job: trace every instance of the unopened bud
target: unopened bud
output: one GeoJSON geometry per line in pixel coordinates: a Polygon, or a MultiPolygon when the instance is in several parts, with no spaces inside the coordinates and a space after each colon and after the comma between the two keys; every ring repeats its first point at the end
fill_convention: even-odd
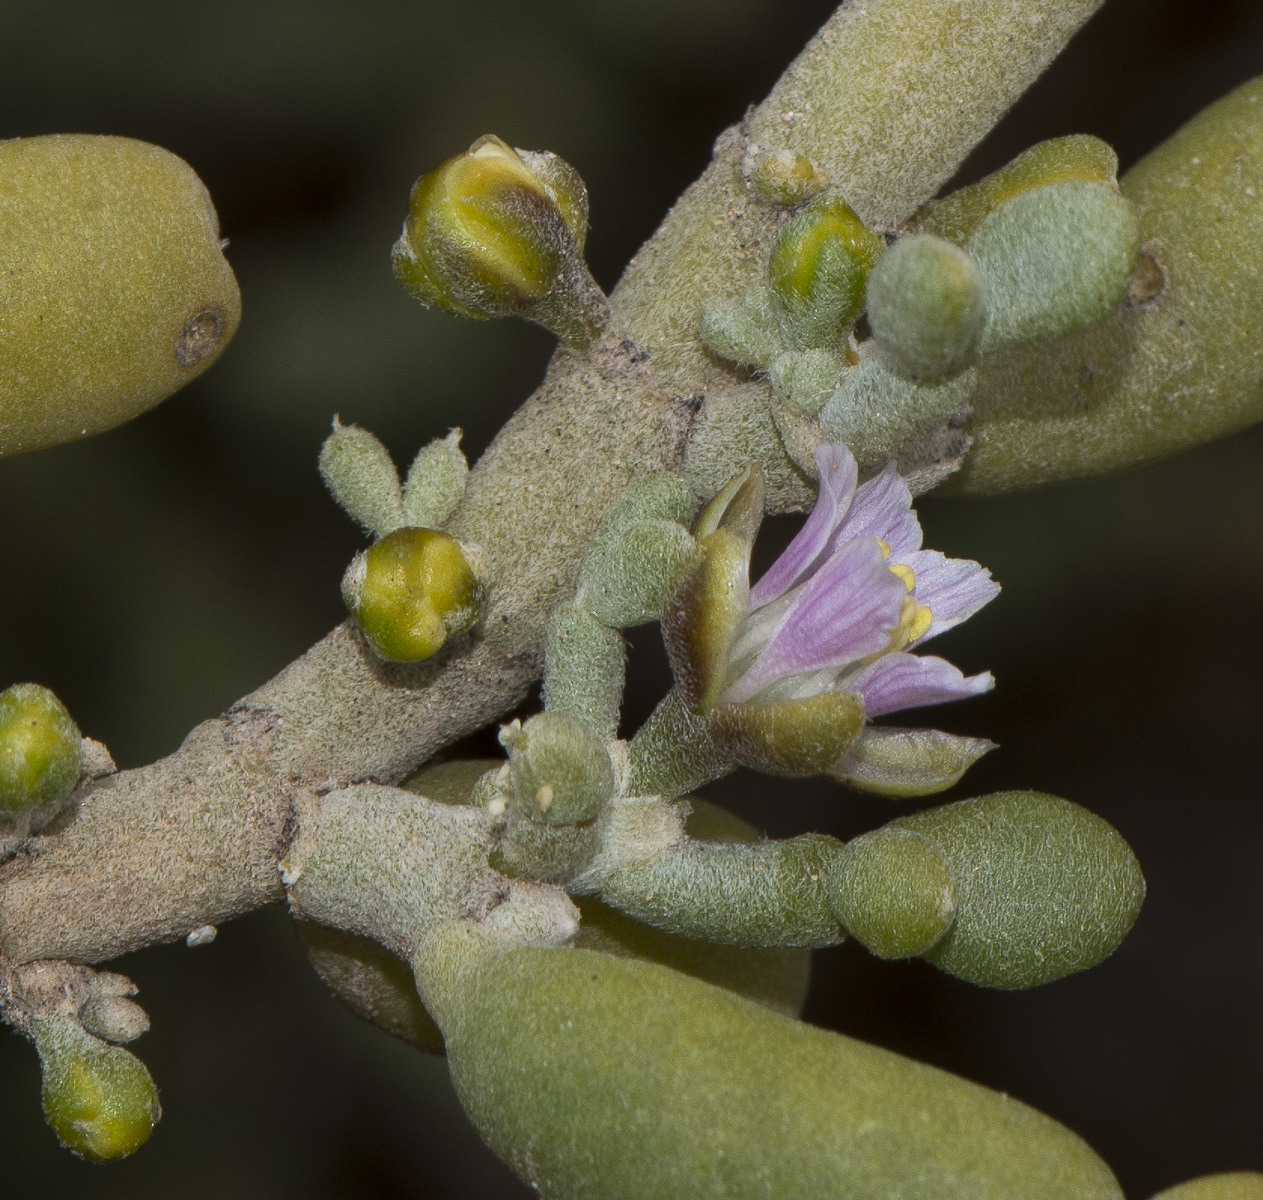
{"type": "Polygon", "coordinates": [[[762,154],[753,161],[748,173],[749,183],[759,197],[767,203],[787,207],[802,204],[824,191],[829,185],[829,178],[824,170],[801,153],[785,149],[762,154]]]}
{"type": "Polygon", "coordinates": [[[531,820],[547,824],[572,824],[591,820],[616,791],[612,764],[605,746],[580,720],[567,714],[546,712],[530,718],[523,726],[513,724],[503,727],[500,740],[509,751],[513,789],[519,811],[531,820]]]}
{"type": "Polygon", "coordinates": [[[39,1021],[31,1031],[41,1059],[43,1075],[42,1095],[45,1118],[64,1146],[84,1159],[99,1163],[114,1161],[130,1155],[146,1142],[161,1115],[156,1086],[144,1065],[127,1050],[107,1044],[84,1032],[74,1021],[60,1016],[39,1021]]]}
{"type": "Polygon", "coordinates": [[[0,694],[0,816],[23,814],[61,801],[73,788],[80,774],[81,736],[78,727],[66,709],[50,690],[38,684],[15,684],[0,694]]]}
{"type": "Polygon", "coordinates": [[[470,628],[477,619],[478,581],[455,540],[436,530],[404,527],[382,538],[366,551],[356,554],[341,583],[344,601],[370,645],[382,658],[395,662],[415,662],[429,657],[438,651],[450,636],[470,628]]]}
{"type": "Polygon", "coordinates": [[[411,192],[408,217],[391,256],[398,281],[425,305],[470,318],[516,315],[538,322],[572,345],[587,346],[598,336],[608,317],[608,305],[584,265],[580,248],[586,228],[586,195],[577,174],[555,156],[523,155],[491,135],[419,179],[411,192]]]}
{"type": "Polygon", "coordinates": [[[908,380],[933,382],[956,375],[976,358],[988,315],[985,284],[971,256],[946,240],[929,235],[913,235],[893,245],[874,270],[867,288],[867,313],[872,332],[894,372],[908,380]]]}
{"type": "Polygon", "coordinates": [[[833,192],[820,197],[782,227],[775,240],[768,266],[769,283],[779,302],[782,327],[797,348],[835,348],[862,311],[866,279],[885,249],[881,236],[866,227],[841,197],[833,192]]]}

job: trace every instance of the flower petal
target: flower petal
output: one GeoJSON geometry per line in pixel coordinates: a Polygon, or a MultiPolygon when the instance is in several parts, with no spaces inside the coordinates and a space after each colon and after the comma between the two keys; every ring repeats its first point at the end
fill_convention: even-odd
{"type": "Polygon", "coordinates": [[[890,571],[875,539],[867,538],[846,543],[799,589],[761,653],[746,673],[722,694],[726,702],[747,700],[773,681],[786,675],[845,665],[888,648],[891,631],[897,626],[901,603],[907,593],[903,581],[890,571]]]}
{"type": "Polygon", "coordinates": [[[898,473],[893,463],[888,463],[881,473],[858,488],[844,519],[834,534],[832,547],[840,546],[845,541],[862,537],[876,537],[889,545],[893,556],[913,552],[921,546],[922,532],[916,514],[911,509],[912,497],[905,481],[898,473]]]}
{"type": "Polygon", "coordinates": [[[918,641],[923,642],[961,623],[993,599],[1000,592],[1000,585],[992,579],[989,572],[974,561],[948,558],[938,551],[919,551],[909,555],[896,556],[913,570],[915,577],[914,595],[918,603],[930,609],[932,616],[931,624],[918,641]]]}
{"type": "Polygon", "coordinates": [[[982,694],[994,687],[994,680],[989,672],[967,677],[956,667],[944,659],[932,656],[921,656],[900,652],[883,656],[847,683],[847,689],[858,692],[863,698],[865,710],[870,718],[907,708],[921,707],[982,694]]]}
{"type": "Polygon", "coordinates": [[[826,443],[818,447],[815,453],[819,482],[817,500],[807,520],[789,545],[752,589],[750,599],[751,607],[759,607],[775,599],[800,582],[825,551],[838,525],[846,516],[856,484],[857,470],[854,458],[845,446],[826,443]]]}

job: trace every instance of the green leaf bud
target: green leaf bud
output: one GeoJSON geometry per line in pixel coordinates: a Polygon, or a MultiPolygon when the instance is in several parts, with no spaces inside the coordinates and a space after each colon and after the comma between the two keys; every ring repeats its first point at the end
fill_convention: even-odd
{"type": "Polygon", "coordinates": [[[827,773],[847,752],[865,725],[863,701],[852,692],[828,692],[806,698],[766,703],[721,704],[710,709],[706,716],[708,734],[720,751],[754,770],[780,776],[800,778],[827,773]]]}
{"type": "Polygon", "coordinates": [[[580,574],[576,601],[599,621],[613,628],[630,628],[657,620],[661,613],[664,597],[680,569],[695,553],[695,541],[683,526],[671,521],[653,520],[638,523],[612,536],[598,537],[585,557],[580,574]]]}
{"type": "MultiPolygon", "coordinates": [[[[977,369],[972,367],[945,381],[916,383],[894,374],[885,364],[882,353],[864,353],[858,366],[842,380],[820,414],[819,424],[827,440],[847,445],[863,469],[876,470],[895,457],[902,475],[915,480],[919,473],[960,458],[970,443],[959,432],[969,414],[977,369]]],[[[919,483],[917,491],[933,484],[919,483]]]]}
{"type": "Polygon", "coordinates": [[[978,269],[969,254],[944,239],[928,235],[913,235],[896,243],[875,268],[867,284],[867,312],[872,332],[894,373],[913,381],[937,381],[958,374],[976,358],[988,316],[986,289],[978,269]]]}
{"type": "Polygon", "coordinates": [[[156,1087],[146,1067],[129,1051],[103,1042],[84,1032],[74,1020],[58,1016],[36,1020],[31,1032],[41,1059],[43,1078],[43,1106],[45,1118],[64,1146],[91,1162],[102,1163],[122,1159],[140,1148],[148,1139],[161,1114],[156,1087]]]}
{"type": "Polygon", "coordinates": [[[843,360],[831,350],[815,349],[804,351],[790,351],[779,356],[770,364],[769,377],[774,393],[803,414],[813,417],[819,414],[838,385],[844,366],[843,360]]]}
{"type": "Polygon", "coordinates": [[[22,814],[60,802],[74,789],[80,773],[82,740],[79,729],[64,706],[50,690],[38,684],[14,684],[0,694],[0,818],[22,814]]]}
{"type": "Polygon", "coordinates": [[[409,469],[403,492],[403,522],[415,527],[439,528],[448,520],[463,497],[468,475],[467,461],[459,445],[462,434],[460,429],[452,429],[445,438],[433,440],[418,452],[409,469]]]}
{"type": "Polygon", "coordinates": [[[478,582],[456,541],[435,530],[405,527],[386,535],[367,550],[356,555],[342,581],[343,599],[373,650],[389,662],[415,662],[429,657],[438,651],[451,635],[468,630],[477,620],[479,599],[478,582]]]}
{"type": "Polygon", "coordinates": [[[887,827],[854,839],[842,849],[830,870],[829,881],[833,910],[841,924],[874,955],[888,960],[922,955],[943,937],[956,915],[955,892],[951,870],[941,851],[928,839],[911,831],[887,827]]]}
{"type": "Polygon", "coordinates": [[[982,222],[968,246],[987,284],[991,316],[983,341],[984,351],[1021,341],[1056,337],[1096,322],[1123,302],[1137,267],[1141,235],[1139,220],[1134,206],[1113,187],[1094,183],[1062,183],[1024,192],[996,209],[982,222]]]}
{"type": "Polygon", "coordinates": [[[23,452],[108,430],[150,409],[210,366],[229,342],[240,320],[240,295],[222,251],[217,216],[204,186],[186,162],[158,147],[125,138],[82,135],[55,135],[0,141],[0,315],[0,456],[23,452]]]}
{"type": "Polygon", "coordinates": [[[797,206],[815,197],[828,188],[830,179],[824,169],[799,152],[782,149],[761,154],[754,160],[747,173],[748,182],[760,199],[769,204],[787,207],[797,206]]]}
{"type": "Polygon", "coordinates": [[[896,820],[884,828],[916,832],[936,845],[951,867],[958,913],[951,929],[924,957],[948,973],[984,986],[1007,989],[1030,988],[1095,965],[1113,952],[1133,925],[1144,898],[1145,884],[1134,854],[1116,830],[1086,809],[1056,797],[1036,792],[1005,792],[951,804],[896,820]]]}
{"type": "Polygon", "coordinates": [[[380,538],[403,526],[405,522],[399,478],[393,461],[387,449],[373,433],[354,425],[344,427],[335,416],[332,432],[323,443],[319,458],[319,469],[323,480],[337,503],[370,534],[380,538]]]}
{"type": "Polygon", "coordinates": [[[738,302],[715,297],[705,302],[699,311],[698,332],[703,345],[717,357],[744,366],[762,368],[772,362],[785,348],[778,318],[775,296],[769,287],[757,287],[748,290],[738,302]]]}
{"type": "Polygon", "coordinates": [[[542,324],[570,344],[584,348],[598,337],[608,318],[608,305],[584,264],[576,234],[586,231],[586,195],[581,204],[573,170],[562,171],[553,155],[542,179],[521,155],[499,139],[489,135],[418,180],[411,193],[408,217],[391,257],[398,282],[426,306],[470,318],[518,315],[542,324]]]}
{"type": "Polygon", "coordinates": [[[547,824],[573,824],[591,820],[616,791],[613,767],[604,743],[581,721],[565,713],[545,712],[518,726],[516,722],[502,728],[500,739],[509,752],[513,789],[519,811],[530,819],[547,824]]]}
{"type": "Polygon", "coordinates": [[[952,787],[977,760],[996,747],[990,740],[957,736],[933,729],[868,726],[861,733],[845,756],[826,772],[833,778],[853,789],[894,798],[905,798],[932,794],[952,787]]]}
{"type": "MultiPolygon", "coordinates": [[[[583,950],[497,947],[465,962],[448,1006],[434,1009],[446,1036],[449,1066],[461,1103],[490,1147],[546,1200],[618,1200],[694,1196],[949,1200],[1038,1195],[1039,1200],[1121,1200],[1121,1190],[1105,1163],[1071,1131],[1020,1102],[897,1054],[790,1019],[659,965],[583,950]]],[[[415,963],[423,997],[440,992],[442,967],[456,956],[445,929],[415,963]]]]}
{"type": "Polygon", "coordinates": [[[1263,1200],[1263,1174],[1255,1172],[1230,1172],[1201,1177],[1167,1189],[1154,1196],[1151,1200],[1263,1200]]]}
{"type": "Polygon", "coordinates": [[[978,182],[931,203],[917,213],[910,223],[914,232],[934,234],[963,247],[988,214],[1013,197],[1038,187],[1069,182],[1087,182],[1116,187],[1118,161],[1115,152],[1107,143],[1089,135],[1070,135],[1049,140],[1031,147],[1004,167],[978,182]]]}
{"type": "Polygon", "coordinates": [[[623,637],[574,602],[558,606],[550,618],[545,637],[545,661],[542,699],[547,711],[567,714],[580,720],[599,738],[607,740],[616,737],[625,677],[625,651],[623,637]]]}
{"type": "Polygon", "coordinates": [[[836,348],[862,310],[866,279],[886,248],[881,237],[865,226],[841,197],[833,192],[820,197],[782,227],[775,240],[768,265],[768,280],[778,302],[782,329],[795,348],[836,348]]]}

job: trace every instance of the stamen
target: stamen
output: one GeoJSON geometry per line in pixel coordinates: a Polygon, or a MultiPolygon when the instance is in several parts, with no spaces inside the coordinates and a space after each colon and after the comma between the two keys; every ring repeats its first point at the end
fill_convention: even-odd
{"type": "Polygon", "coordinates": [[[889,543],[879,538],[875,538],[883,558],[888,558],[892,549],[889,543]]]}
{"type": "Polygon", "coordinates": [[[903,564],[896,564],[887,568],[904,583],[906,589],[909,593],[913,590],[915,583],[915,573],[911,568],[903,564]]]}

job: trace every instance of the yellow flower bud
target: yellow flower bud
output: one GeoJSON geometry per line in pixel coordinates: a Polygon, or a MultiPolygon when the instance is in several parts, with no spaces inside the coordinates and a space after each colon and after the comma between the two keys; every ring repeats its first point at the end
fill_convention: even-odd
{"type": "Polygon", "coordinates": [[[58,135],[0,141],[0,334],[0,455],[19,453],[107,430],[149,409],[207,369],[231,339],[240,318],[240,298],[234,276],[223,255],[217,218],[206,189],[188,164],[159,147],[125,138],[81,135],[58,135]]]}
{"type": "Polygon", "coordinates": [[[403,232],[391,255],[398,282],[425,305],[473,319],[515,315],[541,323],[571,345],[586,346],[596,338],[609,315],[605,299],[586,269],[580,249],[587,225],[586,191],[576,172],[556,156],[535,151],[521,154],[494,136],[487,136],[418,180],[412,191],[403,232]]]}
{"type": "Polygon", "coordinates": [[[837,193],[826,193],[782,227],[774,243],[768,266],[769,283],[780,304],[783,329],[799,348],[836,348],[863,308],[866,278],[885,250],[880,235],[867,228],[837,193]]]}
{"type": "Polygon", "coordinates": [[[128,1050],[102,1042],[83,1031],[75,1022],[62,1016],[39,1020],[32,1032],[41,1060],[43,1072],[42,1098],[45,1118],[62,1143],[75,1154],[97,1164],[122,1159],[140,1148],[149,1138],[161,1115],[156,1087],[146,1067],[128,1050]]]}
{"type": "Polygon", "coordinates": [[[15,684],[0,694],[0,817],[19,814],[54,803],[64,798],[74,786],[80,773],[81,734],[71,716],[52,692],[37,684],[15,684]]]}
{"type": "Polygon", "coordinates": [[[431,529],[404,527],[391,533],[355,557],[342,582],[343,598],[372,648],[384,659],[395,662],[415,662],[431,656],[441,648],[450,635],[467,630],[477,618],[478,586],[475,576],[456,542],[445,534],[431,529]]]}

